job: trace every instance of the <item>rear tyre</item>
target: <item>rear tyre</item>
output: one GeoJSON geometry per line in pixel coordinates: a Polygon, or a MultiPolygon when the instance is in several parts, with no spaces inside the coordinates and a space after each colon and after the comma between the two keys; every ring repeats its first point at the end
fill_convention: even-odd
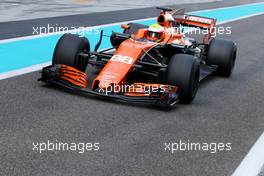
{"type": "Polygon", "coordinates": [[[90,51],[90,47],[89,42],[87,38],[82,38],[77,35],[71,34],[64,34],[59,40],[55,48],[53,56],[52,64],[64,64],[78,69],[81,71],[85,71],[88,62],[78,55],[82,52],[86,52],[86,53],[90,51]]]}
{"type": "Polygon", "coordinates": [[[211,65],[217,65],[218,67],[217,74],[224,77],[229,77],[232,73],[235,65],[237,49],[236,44],[232,41],[224,39],[222,39],[215,38],[210,41],[208,51],[207,63],[211,65]]]}
{"type": "Polygon", "coordinates": [[[129,23],[128,25],[131,27],[129,29],[125,29],[123,33],[128,34],[135,34],[133,33],[137,32],[137,30],[147,28],[149,27],[146,25],[141,24],[137,23],[129,23]]]}
{"type": "Polygon", "coordinates": [[[179,87],[181,92],[180,91],[179,99],[181,103],[185,103],[186,104],[191,103],[193,99],[194,99],[197,92],[199,86],[200,66],[199,62],[197,60],[194,56],[185,54],[177,54],[173,55],[169,62],[167,71],[166,82],[167,84],[177,86],[179,87]]]}

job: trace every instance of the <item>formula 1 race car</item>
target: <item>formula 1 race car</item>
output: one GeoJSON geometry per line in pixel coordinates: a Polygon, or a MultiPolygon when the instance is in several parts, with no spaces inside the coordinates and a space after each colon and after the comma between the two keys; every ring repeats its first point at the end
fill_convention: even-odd
{"type": "Polygon", "coordinates": [[[235,64],[237,49],[236,45],[233,41],[212,37],[215,32],[216,19],[208,18],[186,14],[184,9],[157,8],[161,11],[157,19],[157,23],[150,26],[136,23],[122,24],[123,33],[113,32],[110,38],[112,47],[101,51],[97,51],[101,44],[103,36],[102,30],[99,41],[96,45],[94,51],[90,51],[90,45],[87,38],[72,34],[65,34],[59,39],[54,52],[52,63],[50,66],[43,68],[40,80],[61,86],[72,91],[131,102],[137,102],[171,106],[179,101],[183,103],[191,103],[197,92],[200,81],[213,73],[226,77],[230,76],[233,70],[235,64]],[[194,27],[195,29],[208,30],[201,43],[192,38],[187,37],[181,31],[181,27],[187,28],[194,27]]]}

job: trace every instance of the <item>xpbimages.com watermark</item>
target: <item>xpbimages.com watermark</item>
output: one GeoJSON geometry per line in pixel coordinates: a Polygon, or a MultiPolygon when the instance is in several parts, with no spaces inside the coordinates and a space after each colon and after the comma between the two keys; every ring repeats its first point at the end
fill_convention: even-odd
{"type": "Polygon", "coordinates": [[[201,151],[208,152],[212,154],[214,154],[222,151],[231,151],[232,149],[232,143],[228,142],[229,143],[219,142],[209,142],[211,143],[205,142],[193,142],[189,140],[183,141],[185,140],[180,140],[176,142],[172,142],[164,143],[164,151],[173,154],[176,152],[183,151],[201,151]]]}
{"type": "Polygon", "coordinates": [[[45,26],[34,26],[32,27],[33,31],[32,34],[35,35],[41,35],[39,36],[50,34],[63,34],[68,33],[77,34],[82,37],[83,37],[86,35],[95,35],[100,34],[100,28],[98,27],[85,27],[81,26],[77,27],[73,26],[67,27],[69,26],[60,26],[57,24],[54,25],[48,24],[45,26]]]}
{"type": "Polygon", "coordinates": [[[166,85],[158,85],[160,84],[154,85],[143,85],[139,84],[135,86],[135,85],[131,84],[133,85],[120,84],[122,85],[116,84],[112,84],[114,85],[100,86],[99,87],[99,93],[107,95],[113,93],[120,93],[120,92],[124,93],[135,92],[142,93],[146,95],[149,95],[155,93],[161,93],[165,92],[168,86],[166,85]]]}
{"type": "Polygon", "coordinates": [[[45,142],[33,142],[32,145],[32,150],[37,153],[50,152],[76,152],[80,154],[87,152],[98,151],[100,150],[100,143],[96,142],[94,143],[88,142],[90,143],[81,142],[75,143],[77,142],[69,142],[71,143],[65,142],[60,142],[56,140],[52,141],[48,140],[45,142]]]}
{"type": "Polygon", "coordinates": [[[230,26],[215,26],[210,28],[206,28],[188,27],[180,25],[179,26],[175,28],[177,33],[191,35],[206,35],[211,34],[212,37],[215,37],[219,35],[231,35],[232,33],[232,27],[230,26]]]}

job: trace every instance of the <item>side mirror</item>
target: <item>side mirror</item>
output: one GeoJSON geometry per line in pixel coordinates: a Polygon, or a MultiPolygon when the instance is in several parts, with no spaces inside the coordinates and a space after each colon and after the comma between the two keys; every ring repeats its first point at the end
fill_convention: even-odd
{"type": "Polygon", "coordinates": [[[121,28],[125,29],[123,30],[127,30],[131,27],[130,26],[125,24],[121,24],[121,28]]]}

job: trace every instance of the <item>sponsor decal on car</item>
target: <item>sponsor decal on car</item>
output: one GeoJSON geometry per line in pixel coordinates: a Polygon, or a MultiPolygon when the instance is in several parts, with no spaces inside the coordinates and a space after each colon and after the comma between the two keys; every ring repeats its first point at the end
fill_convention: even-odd
{"type": "Polygon", "coordinates": [[[132,64],[133,62],[133,58],[129,57],[129,56],[115,55],[109,60],[113,61],[120,62],[127,64],[132,64]]]}
{"type": "Polygon", "coordinates": [[[189,20],[202,23],[211,24],[212,22],[212,20],[210,19],[204,18],[193,16],[187,16],[187,20],[189,20]]]}

